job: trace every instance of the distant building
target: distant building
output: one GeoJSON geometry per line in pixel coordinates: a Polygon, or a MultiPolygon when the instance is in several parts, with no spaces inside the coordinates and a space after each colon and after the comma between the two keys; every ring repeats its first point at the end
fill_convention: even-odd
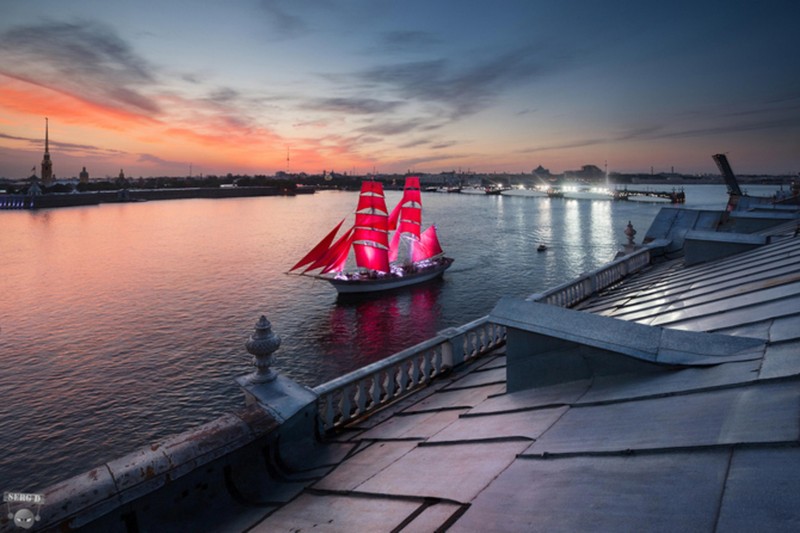
{"type": "Polygon", "coordinates": [[[42,194],[42,191],[38,183],[38,180],[35,176],[30,179],[30,186],[29,186],[26,194],[29,196],[38,196],[42,194]]]}
{"type": "Polygon", "coordinates": [[[554,176],[549,169],[545,168],[541,165],[540,165],[532,171],[533,176],[543,179],[548,179],[554,176]]]}
{"type": "Polygon", "coordinates": [[[565,172],[565,177],[573,179],[578,179],[590,181],[591,180],[597,180],[604,177],[605,175],[604,171],[595,165],[583,165],[581,170],[573,170],[565,172]]]}
{"type": "Polygon", "coordinates": [[[49,128],[48,119],[46,118],[45,150],[41,166],[41,181],[44,186],[50,186],[53,182],[53,176],[52,163],[49,152],[49,128]]]}
{"type": "Polygon", "coordinates": [[[79,175],[79,183],[84,184],[88,183],[89,179],[89,174],[87,171],[85,165],[79,175]]]}
{"type": "Polygon", "coordinates": [[[128,182],[125,176],[123,169],[120,169],[119,175],[115,181],[118,186],[123,187],[128,187],[128,182]]]}

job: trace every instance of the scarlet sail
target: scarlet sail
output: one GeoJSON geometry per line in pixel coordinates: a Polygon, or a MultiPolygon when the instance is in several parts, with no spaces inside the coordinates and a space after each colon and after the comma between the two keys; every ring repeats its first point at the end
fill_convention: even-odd
{"type": "Polygon", "coordinates": [[[334,243],[335,236],[342,225],[342,221],[290,270],[309,265],[302,273],[321,270],[316,276],[331,282],[339,292],[368,292],[391,289],[425,281],[439,276],[451,265],[453,260],[444,256],[433,226],[421,233],[422,205],[419,178],[409,176],[406,180],[402,199],[391,213],[387,211],[382,183],[375,181],[363,181],[356,209],[354,224],[334,243]],[[347,270],[351,250],[356,269],[347,270]],[[395,231],[390,242],[389,231],[395,231]]]}

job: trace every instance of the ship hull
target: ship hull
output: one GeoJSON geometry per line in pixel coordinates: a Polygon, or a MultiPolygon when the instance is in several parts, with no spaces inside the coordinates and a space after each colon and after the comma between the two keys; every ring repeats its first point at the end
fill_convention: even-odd
{"type": "Polygon", "coordinates": [[[331,283],[340,294],[350,294],[371,293],[392,290],[422,283],[440,277],[451,265],[454,259],[448,258],[442,258],[439,263],[423,270],[415,273],[402,276],[391,276],[379,278],[370,278],[348,279],[336,278],[324,276],[319,276],[331,283]]]}

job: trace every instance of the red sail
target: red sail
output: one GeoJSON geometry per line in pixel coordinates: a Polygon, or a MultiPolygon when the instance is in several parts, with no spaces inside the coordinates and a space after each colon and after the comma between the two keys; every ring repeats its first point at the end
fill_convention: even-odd
{"type": "Polygon", "coordinates": [[[387,218],[385,214],[368,214],[356,213],[355,220],[355,226],[379,230],[383,231],[387,231],[387,218]]]}
{"type": "Polygon", "coordinates": [[[435,226],[430,226],[421,234],[420,241],[416,243],[412,248],[412,261],[416,262],[435,257],[443,254],[443,252],[436,233],[435,226]]]}
{"type": "Polygon", "coordinates": [[[363,181],[361,187],[361,194],[368,193],[373,193],[378,195],[383,196],[383,190],[382,183],[378,181],[363,181]]]}
{"type": "Polygon", "coordinates": [[[380,182],[368,181],[363,182],[356,211],[356,213],[360,213],[381,214],[386,216],[388,212],[386,207],[382,184],[380,182]]]}
{"type": "Polygon", "coordinates": [[[420,238],[421,212],[422,208],[420,186],[418,177],[407,177],[404,186],[403,196],[401,200],[392,212],[389,218],[389,229],[396,229],[389,248],[389,256],[391,261],[396,261],[399,255],[400,237],[401,234],[410,234],[412,239],[409,244],[413,247],[416,240],[420,238]]]}
{"type": "Polygon", "coordinates": [[[398,259],[399,251],[399,245],[401,232],[397,231],[393,234],[393,236],[389,246],[389,261],[392,262],[396,261],[398,259]]]}
{"type": "Polygon", "coordinates": [[[420,235],[421,211],[422,206],[419,182],[419,177],[407,177],[405,183],[403,197],[399,205],[401,207],[398,215],[399,223],[397,231],[401,233],[409,233],[418,239],[420,235]]]}
{"type": "Polygon", "coordinates": [[[402,207],[402,199],[395,207],[390,214],[388,220],[388,229],[393,230],[396,228],[399,217],[400,211],[402,207]]]}
{"type": "Polygon", "coordinates": [[[382,183],[369,181],[362,183],[362,188],[356,213],[356,219],[352,241],[358,267],[384,272],[389,272],[388,246],[388,219],[382,183]]]}
{"type": "Polygon", "coordinates": [[[342,247],[344,247],[345,251],[349,251],[350,238],[351,238],[353,232],[353,228],[350,228],[347,232],[334,243],[324,254],[308,267],[304,271],[303,273],[319,268],[326,268],[338,257],[341,252],[342,247]]]}
{"type": "Polygon", "coordinates": [[[356,262],[358,267],[370,269],[382,272],[389,272],[388,244],[388,236],[387,232],[368,228],[356,227],[353,236],[353,248],[355,252],[356,262]]]}
{"type": "Polygon", "coordinates": [[[354,228],[353,243],[373,243],[377,247],[385,249],[388,249],[388,236],[387,232],[358,226],[354,228]]]}
{"type": "Polygon", "coordinates": [[[295,265],[289,270],[291,271],[318,260],[329,250],[330,245],[339,229],[344,222],[344,219],[327,235],[305,256],[295,265]]]}
{"type": "Polygon", "coordinates": [[[410,222],[419,225],[421,224],[422,213],[420,208],[413,205],[409,206],[404,206],[401,212],[400,219],[400,223],[405,222],[410,222]]]}
{"type": "Polygon", "coordinates": [[[352,241],[352,227],[332,250],[331,259],[322,271],[321,273],[336,272],[341,272],[344,268],[349,252],[352,241]]]}
{"type": "Polygon", "coordinates": [[[353,247],[356,258],[356,262],[359,267],[366,268],[385,273],[389,273],[389,262],[387,250],[385,249],[366,244],[353,242],[353,247]]]}

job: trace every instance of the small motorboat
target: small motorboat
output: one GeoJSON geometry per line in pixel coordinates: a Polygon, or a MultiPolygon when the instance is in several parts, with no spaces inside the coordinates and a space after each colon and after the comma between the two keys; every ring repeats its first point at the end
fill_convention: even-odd
{"type": "Polygon", "coordinates": [[[538,252],[543,252],[547,250],[547,246],[544,244],[540,244],[537,249],[538,252]]]}

